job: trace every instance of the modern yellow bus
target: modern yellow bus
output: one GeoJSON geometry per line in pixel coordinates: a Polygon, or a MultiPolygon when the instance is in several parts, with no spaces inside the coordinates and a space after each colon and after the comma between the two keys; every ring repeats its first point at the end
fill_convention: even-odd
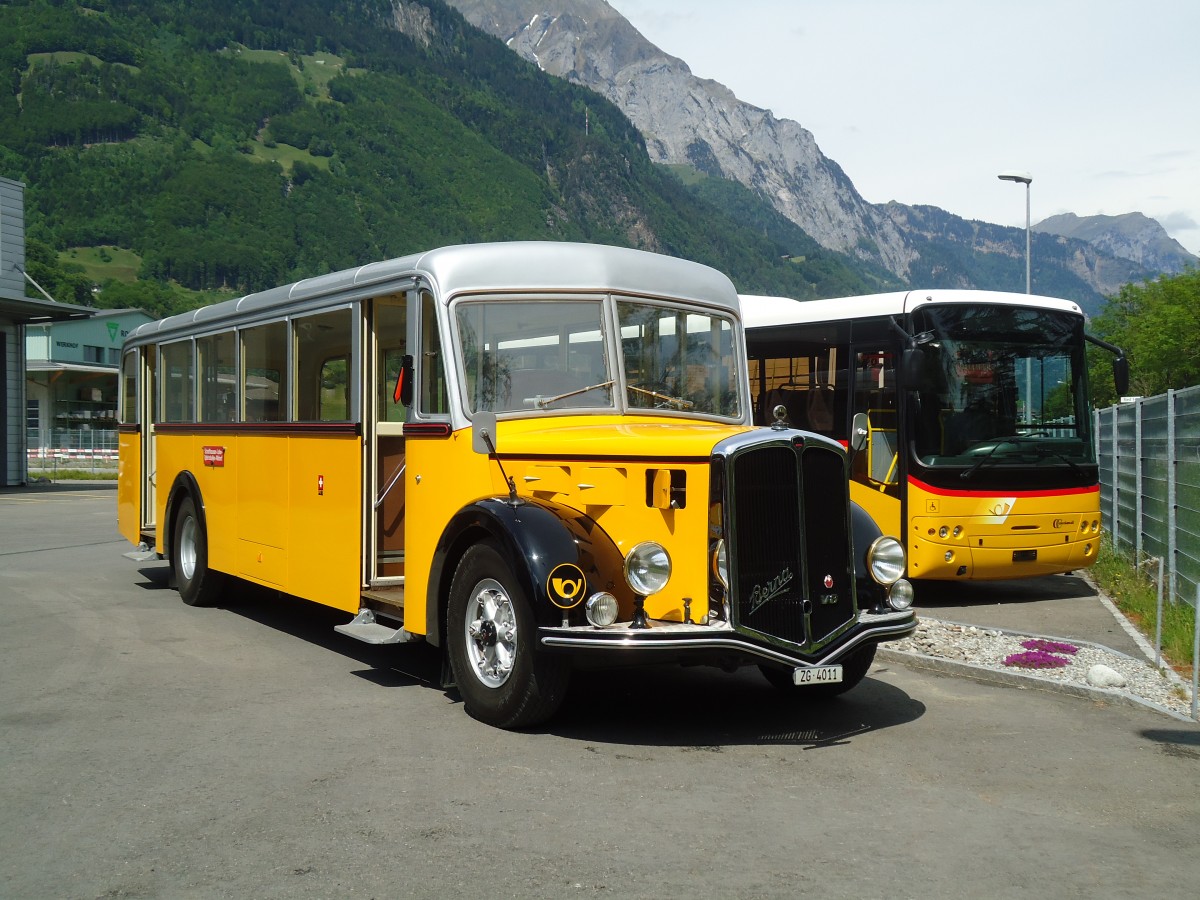
{"type": "Polygon", "coordinates": [[[834,695],[862,680],[880,641],[907,635],[916,627],[901,547],[848,502],[845,452],[835,441],[789,428],[753,428],[737,295],[728,277],[698,264],[632,249],[534,241],[448,247],[317,277],[147,324],[128,338],[123,354],[118,508],[120,531],[145,554],[165,557],[185,603],[217,603],[235,578],[346,612],[343,635],[375,643],[428,642],[444,651],[446,682],[455,684],[470,715],[502,728],[544,721],[560,706],[575,663],[672,662],[760,666],[771,683],[804,696],[834,695]]]}
{"type": "Polygon", "coordinates": [[[855,432],[866,437],[865,451],[853,457],[850,494],[887,534],[903,534],[911,580],[1007,579],[1072,571],[1093,564],[1100,537],[1099,481],[1089,404],[1085,345],[1089,340],[1115,354],[1114,373],[1121,394],[1127,390],[1128,366],[1119,348],[1085,334],[1085,315],[1071,301],[1023,294],[962,290],[911,291],[804,302],[778,297],[742,296],[752,395],[758,421],[780,420],[846,443],[855,432]]]}

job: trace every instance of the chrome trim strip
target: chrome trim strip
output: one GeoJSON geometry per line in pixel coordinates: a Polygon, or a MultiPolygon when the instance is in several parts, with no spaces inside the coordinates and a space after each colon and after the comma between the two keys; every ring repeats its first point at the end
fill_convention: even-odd
{"type": "Polygon", "coordinates": [[[681,625],[663,625],[640,631],[626,629],[597,629],[589,626],[564,628],[544,627],[539,629],[540,641],[545,647],[566,648],[582,650],[605,650],[668,651],[709,649],[714,650],[735,650],[772,661],[800,667],[818,666],[832,662],[865,641],[883,638],[901,638],[916,629],[916,617],[908,611],[880,614],[860,613],[860,623],[866,627],[862,632],[814,661],[805,660],[792,653],[788,653],[753,642],[739,635],[724,624],[716,634],[711,626],[681,625]],[[603,637],[617,633],[620,637],[603,637]]]}

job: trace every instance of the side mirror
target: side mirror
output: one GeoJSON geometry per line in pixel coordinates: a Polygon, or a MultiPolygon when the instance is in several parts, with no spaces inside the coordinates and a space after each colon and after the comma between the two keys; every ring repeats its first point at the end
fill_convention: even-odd
{"type": "Polygon", "coordinates": [[[481,410],[474,413],[472,417],[472,448],[474,452],[483,455],[490,455],[496,451],[496,426],[497,418],[495,412],[481,410]]]}
{"type": "Polygon", "coordinates": [[[869,434],[869,426],[867,414],[863,412],[859,412],[853,416],[850,442],[850,448],[855,452],[861,451],[867,442],[869,434]]]}
{"type": "Polygon", "coordinates": [[[1121,355],[1114,358],[1112,363],[1114,380],[1117,397],[1127,396],[1129,389],[1129,366],[1127,357],[1121,355]]]}
{"type": "Polygon", "coordinates": [[[406,353],[401,360],[401,365],[393,393],[393,402],[406,406],[411,406],[413,398],[413,384],[414,376],[412,355],[406,353]]]}
{"type": "Polygon", "coordinates": [[[901,361],[900,383],[905,390],[916,390],[921,388],[926,378],[926,361],[925,352],[920,348],[914,347],[903,350],[901,361]]]}

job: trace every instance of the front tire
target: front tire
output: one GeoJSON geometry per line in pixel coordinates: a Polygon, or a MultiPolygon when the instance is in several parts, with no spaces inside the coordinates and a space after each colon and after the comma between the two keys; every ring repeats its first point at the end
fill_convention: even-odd
{"type": "Polygon", "coordinates": [[[222,574],[208,569],[206,530],[198,515],[194,499],[189,495],[182,499],[177,512],[172,537],[171,566],[177,588],[183,601],[190,606],[211,606],[217,601],[223,586],[222,574]]]}
{"type": "Polygon", "coordinates": [[[549,719],[558,709],[566,693],[570,672],[568,659],[535,651],[537,627],[526,595],[498,550],[485,543],[468,549],[455,571],[450,591],[447,628],[448,651],[454,677],[468,714],[487,724],[506,729],[528,727],[549,719]]]}
{"type": "Polygon", "coordinates": [[[798,686],[792,681],[792,669],[763,665],[759,667],[766,680],[779,690],[797,699],[827,700],[851,690],[864,679],[874,661],[877,645],[873,643],[853,651],[841,660],[843,667],[843,681],[839,683],[798,686]]]}

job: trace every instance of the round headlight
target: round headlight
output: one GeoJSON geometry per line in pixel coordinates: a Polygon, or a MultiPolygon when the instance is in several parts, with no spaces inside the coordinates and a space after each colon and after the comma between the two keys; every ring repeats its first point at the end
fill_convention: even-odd
{"type": "Polygon", "coordinates": [[[597,627],[605,627],[613,624],[616,620],[618,613],[618,601],[610,592],[597,592],[587,599],[585,606],[585,614],[589,623],[597,627]]]}
{"type": "Polygon", "coordinates": [[[887,597],[888,604],[894,609],[898,611],[906,610],[912,606],[915,596],[915,592],[911,583],[904,579],[899,579],[890,586],[887,597]]]}
{"type": "Polygon", "coordinates": [[[712,556],[713,571],[723,587],[728,589],[729,585],[727,548],[723,538],[717,541],[712,556]]]}
{"type": "Polygon", "coordinates": [[[624,571],[627,583],[637,593],[645,597],[656,593],[664,588],[671,574],[671,561],[666,549],[656,542],[648,541],[637,545],[630,551],[625,560],[624,571]]]}
{"type": "Polygon", "coordinates": [[[889,536],[881,536],[873,542],[867,552],[867,565],[873,579],[884,585],[891,585],[904,575],[905,563],[905,552],[899,541],[889,536]]]}

